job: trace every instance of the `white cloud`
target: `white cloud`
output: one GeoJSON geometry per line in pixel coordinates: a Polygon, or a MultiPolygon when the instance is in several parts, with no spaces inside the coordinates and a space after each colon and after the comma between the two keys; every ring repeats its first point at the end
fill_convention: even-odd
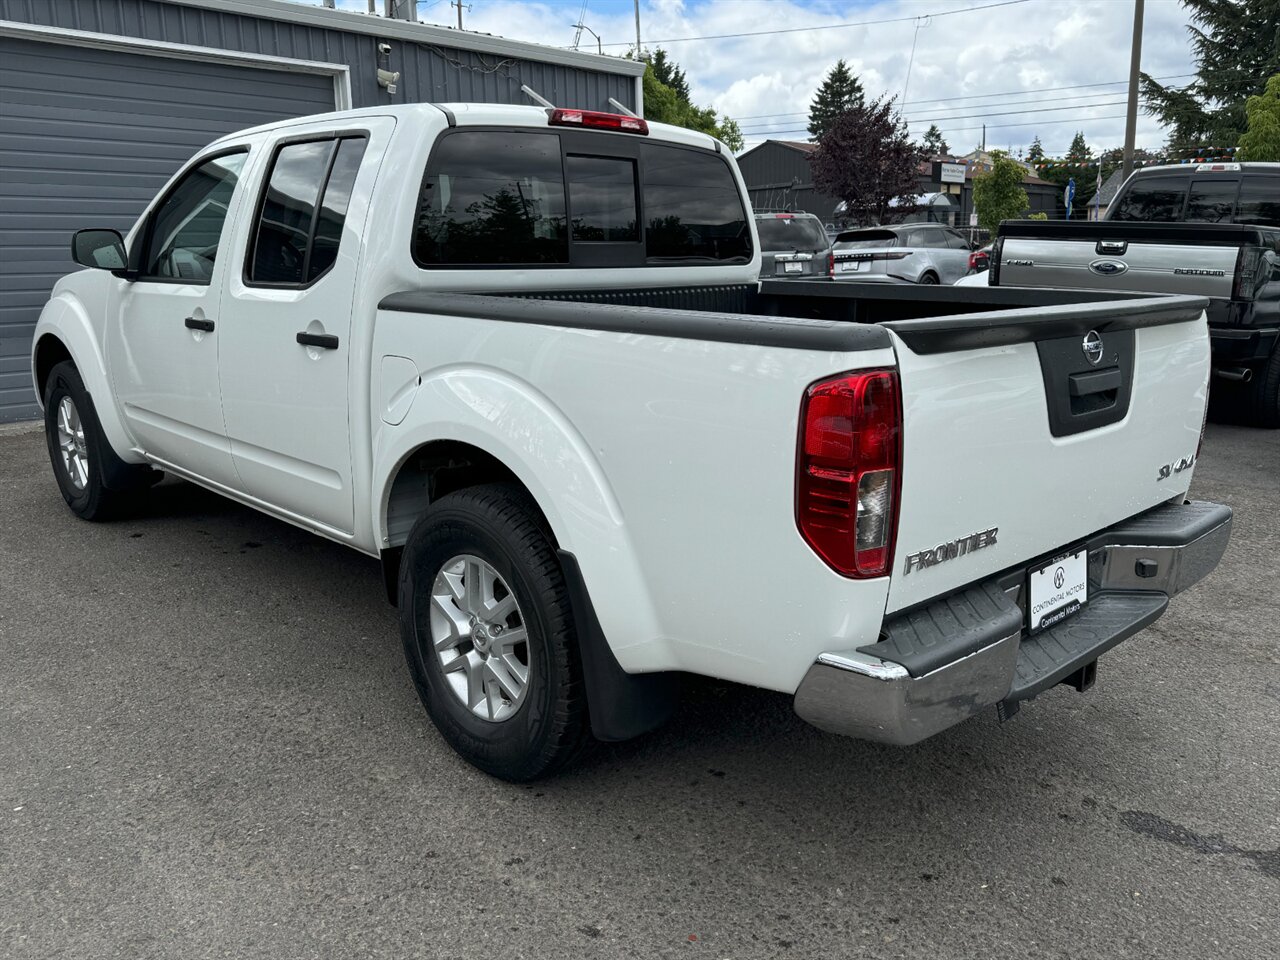
{"type": "MultiPolygon", "coordinates": [[[[955,150],[963,152],[978,144],[986,121],[988,146],[1025,147],[1037,133],[1049,153],[1063,153],[1077,129],[1096,147],[1114,147],[1123,141],[1125,84],[1068,90],[1046,89],[1127,80],[1133,9],[1132,0],[1033,0],[987,10],[934,16],[916,32],[915,21],[840,27],[841,22],[911,18],[982,5],[993,0],[807,0],[644,0],[641,5],[642,35],[646,48],[661,44],[686,72],[695,101],[738,118],[750,144],[768,137],[804,139],[808,104],[830,65],[843,56],[859,75],[870,96],[901,96],[914,34],[916,45],[906,112],[915,136],[936,121],[955,150]],[[674,43],[674,38],[746,33],[813,26],[821,30],[674,43]]],[[[468,29],[563,47],[571,43],[582,0],[473,0],[463,19],[468,29]]],[[[1186,29],[1188,15],[1177,0],[1147,0],[1142,67],[1157,77],[1194,72],[1186,29]]],[[[603,37],[606,52],[623,53],[636,34],[631,0],[588,0],[584,22],[603,37]]],[[[1159,148],[1166,136],[1155,119],[1139,115],[1138,145],[1159,148]]],[[[451,25],[457,15],[445,0],[419,6],[421,19],[451,25]]],[[[584,32],[581,48],[594,50],[595,39],[584,32]]],[[[340,5],[364,9],[364,0],[340,0],[340,5]]]]}

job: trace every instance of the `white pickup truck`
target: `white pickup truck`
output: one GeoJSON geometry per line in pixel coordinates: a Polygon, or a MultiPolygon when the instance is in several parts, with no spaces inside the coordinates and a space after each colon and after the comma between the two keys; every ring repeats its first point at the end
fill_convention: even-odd
{"type": "Polygon", "coordinates": [[[304,118],[242,132],[209,145],[174,177],[128,234],[85,229],[71,241],[82,270],[59,281],[34,333],[33,365],[56,481],[74,513],[95,520],[128,508],[163,471],[381,559],[415,685],[432,720],[460,755],[496,776],[523,781],[558,769],[592,737],[616,741],[651,729],[671,713],[681,672],[706,675],[793,694],[797,713],[822,729],[906,745],[997,704],[1002,717],[1057,682],[1088,688],[1100,654],[1161,616],[1171,597],[1214,569],[1231,535],[1228,507],[1186,500],[1203,427],[1210,354],[1202,298],[758,280],[760,257],[742,179],[724,146],[698,133],[613,114],[517,107],[418,104],[304,118]]]}

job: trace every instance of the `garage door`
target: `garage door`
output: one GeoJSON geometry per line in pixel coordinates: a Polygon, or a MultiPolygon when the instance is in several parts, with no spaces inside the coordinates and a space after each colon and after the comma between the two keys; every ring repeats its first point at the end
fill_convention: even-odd
{"type": "Polygon", "coordinates": [[[0,423],[38,415],[30,380],[29,354],[33,326],[55,280],[75,268],[68,255],[72,231],[87,226],[114,227],[124,232],[171,174],[200,147],[229,132],[287,117],[330,111],[336,106],[333,76],[266,69],[0,36],[0,423]]]}

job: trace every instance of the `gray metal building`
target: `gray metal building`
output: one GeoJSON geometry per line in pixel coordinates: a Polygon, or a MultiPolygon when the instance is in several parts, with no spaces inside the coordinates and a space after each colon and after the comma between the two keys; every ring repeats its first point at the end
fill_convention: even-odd
{"type": "Polygon", "coordinates": [[[440,27],[275,0],[0,0],[0,423],[37,415],[29,369],[30,340],[38,314],[57,278],[75,268],[68,254],[72,231],[89,225],[127,229],[170,175],[201,146],[231,131],[278,119],[345,108],[422,101],[530,103],[522,85],[560,106],[610,110],[610,98],[640,113],[642,64],[440,27]],[[394,94],[377,83],[378,68],[400,73],[394,94]]]}

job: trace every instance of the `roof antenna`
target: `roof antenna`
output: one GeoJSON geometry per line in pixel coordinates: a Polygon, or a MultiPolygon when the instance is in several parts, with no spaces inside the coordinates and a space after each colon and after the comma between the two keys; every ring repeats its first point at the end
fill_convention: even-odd
{"type": "Polygon", "coordinates": [[[628,116],[638,118],[639,115],[613,97],[609,97],[607,102],[620,112],[628,116]]]}
{"type": "Polygon", "coordinates": [[[524,94],[537,103],[548,109],[556,109],[554,104],[549,101],[528,86],[522,84],[520,89],[524,94]]]}

